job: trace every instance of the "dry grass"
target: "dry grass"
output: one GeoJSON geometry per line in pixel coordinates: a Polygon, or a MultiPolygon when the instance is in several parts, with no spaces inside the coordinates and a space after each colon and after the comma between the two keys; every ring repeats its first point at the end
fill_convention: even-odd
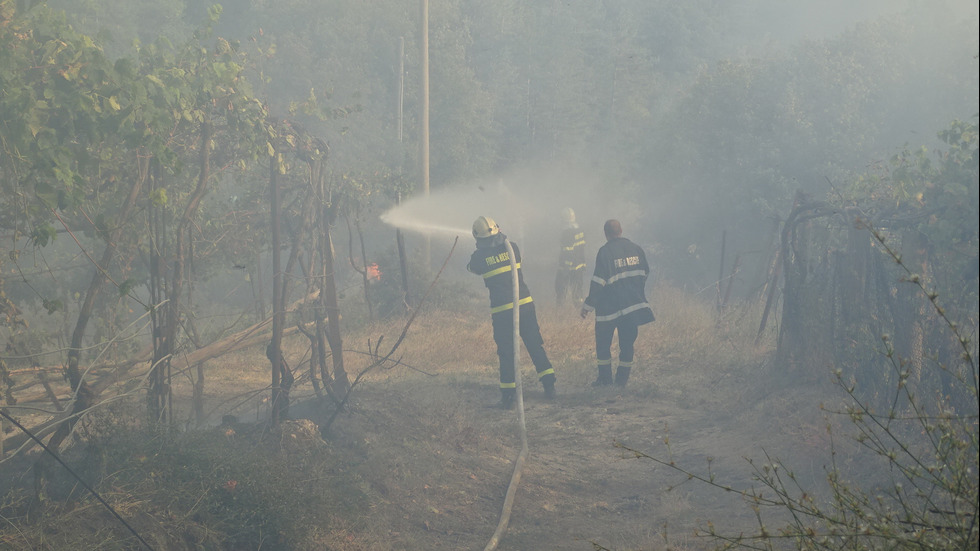
{"type": "MultiPolygon", "coordinates": [[[[483,302],[465,301],[460,307],[423,312],[396,355],[402,363],[373,370],[355,389],[350,411],[341,415],[312,453],[284,453],[278,439],[261,437],[266,411],[267,360],[259,349],[230,354],[207,363],[206,401],[214,425],[224,415],[237,415],[241,424],[231,436],[222,427],[152,438],[116,439],[110,454],[105,446],[91,474],[101,473],[102,485],[129,518],[152,518],[160,525],[150,530],[175,550],[178,541],[196,541],[200,549],[220,549],[214,541],[236,537],[237,549],[259,549],[258,530],[243,531],[235,522],[253,525],[263,518],[266,542],[261,548],[385,551],[399,549],[457,550],[482,548],[495,528],[519,443],[514,413],[484,408],[497,400],[497,359],[483,302]],[[165,482],[152,469],[125,467],[134,455],[154,458],[157,471],[170,473],[165,482]],[[240,482],[232,497],[223,486],[232,478],[240,482]]],[[[812,435],[817,403],[785,385],[770,383],[769,347],[753,345],[759,317],[751,311],[732,313],[720,321],[710,305],[697,303],[668,287],[651,294],[658,321],[641,329],[634,375],[625,391],[592,389],[595,376],[593,322],[581,320],[574,309],[559,312],[546,303],[537,307],[546,347],[558,374],[559,399],[554,404],[543,401],[530,364],[522,366],[530,453],[507,536],[498,549],[593,550],[594,544],[617,550],[700,549],[708,543],[689,536],[697,524],[708,519],[735,526],[746,519],[737,499],[705,493],[679,480],[676,473],[631,458],[613,445],[615,441],[662,454],[666,437],[676,459],[699,466],[712,457],[712,468],[736,482],[747,480],[742,457],[756,455],[761,447],[790,452],[802,441],[814,452],[825,443],[812,435]]],[[[365,350],[383,336],[382,351],[401,333],[403,318],[361,325],[345,334],[346,365],[352,375],[371,364],[365,350]]],[[[32,523],[8,505],[0,541],[34,541],[63,514],[50,509],[47,522],[32,523]]],[[[308,379],[293,389],[291,414],[321,423],[330,409],[315,399],[308,379]]],[[[91,549],[125,549],[125,535],[106,515],[87,505],[80,522],[102,526],[112,536],[91,549]]],[[[287,361],[302,371],[308,353],[305,338],[289,339],[287,361]]],[[[189,378],[173,386],[188,419],[189,378]]]]}

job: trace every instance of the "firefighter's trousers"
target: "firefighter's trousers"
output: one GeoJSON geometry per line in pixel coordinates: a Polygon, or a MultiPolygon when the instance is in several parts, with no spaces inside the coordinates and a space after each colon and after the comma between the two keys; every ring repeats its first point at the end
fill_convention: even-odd
{"type": "MultiPolygon", "coordinates": [[[[533,302],[520,306],[520,335],[525,347],[538,375],[539,380],[544,384],[554,383],[555,377],[555,371],[545,352],[533,302]]],[[[506,310],[492,315],[493,338],[496,343],[500,369],[500,389],[511,389],[516,387],[515,380],[514,348],[513,335],[513,310],[506,310]]]]}
{"type": "Polygon", "coordinates": [[[633,322],[620,317],[612,321],[596,322],[595,327],[596,353],[597,362],[600,374],[600,379],[604,380],[611,379],[611,349],[614,333],[618,333],[619,360],[616,372],[622,373],[616,378],[627,378],[633,365],[634,353],[634,345],[638,335],[638,326],[633,322]]]}
{"type": "Polygon", "coordinates": [[[571,270],[561,267],[557,270],[555,283],[556,293],[556,304],[560,306],[564,304],[567,296],[571,295],[573,306],[579,307],[583,298],[583,284],[585,272],[584,268],[571,270]]]}

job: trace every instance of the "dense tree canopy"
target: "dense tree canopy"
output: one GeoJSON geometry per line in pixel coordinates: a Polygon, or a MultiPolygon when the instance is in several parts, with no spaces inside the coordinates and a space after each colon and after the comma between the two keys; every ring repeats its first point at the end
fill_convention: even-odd
{"type": "MultiPolygon", "coordinates": [[[[343,360],[344,328],[404,311],[432,269],[427,260],[408,267],[402,239],[381,222],[377,212],[421,191],[421,73],[420,5],[402,0],[179,0],[0,0],[0,379],[4,412],[14,399],[10,368],[57,366],[71,389],[68,409],[45,387],[59,417],[48,443],[57,449],[110,383],[96,384],[87,368],[98,365],[114,380],[144,365],[137,382],[150,423],[172,422],[174,376],[190,381],[195,420],[204,423],[204,357],[226,338],[243,343],[271,325],[265,356],[272,365],[268,396],[273,425],[287,416],[291,385],[307,376],[318,397],[342,410],[353,384],[343,360]],[[304,374],[286,363],[282,337],[293,329],[310,340],[304,374]]],[[[574,205],[596,248],[602,219],[623,219],[629,236],[647,248],[658,280],[677,282],[686,299],[717,288],[719,321],[723,316],[722,281],[742,283],[740,298],[764,299],[763,329],[779,288],[785,296],[773,364],[802,372],[820,361],[844,367],[878,384],[891,384],[858,341],[892,330],[899,353],[920,376],[926,357],[945,362],[960,352],[944,331],[926,331],[938,318],[976,330],[978,285],[978,22],[975,6],[962,0],[861,3],[884,11],[845,17],[846,0],[813,1],[809,11],[779,0],[677,2],[666,0],[430,0],[429,23],[432,194],[457,191],[518,174],[505,190],[529,222],[528,234],[555,232],[557,209],[574,205]],[[758,258],[757,282],[737,271],[742,253],[758,258]],[[931,302],[941,294],[949,308],[925,309],[920,289],[931,302]],[[900,276],[923,287],[895,285],[900,276]],[[792,12],[800,19],[767,21],[792,12]],[[734,266],[723,253],[736,250],[734,266]]],[[[942,374],[932,388],[939,397],[952,388],[942,374]]]]}
{"type": "MultiPolygon", "coordinates": [[[[787,211],[797,190],[850,197],[855,204],[890,194],[912,211],[928,203],[930,239],[970,244],[975,210],[951,197],[976,197],[976,180],[953,170],[952,158],[971,159],[963,144],[977,113],[977,16],[953,0],[942,7],[912,3],[846,27],[787,43],[785,27],[767,40],[759,13],[783,14],[776,1],[758,0],[748,8],[721,2],[507,0],[498,2],[450,0],[430,3],[432,189],[479,181],[521,168],[576,174],[594,194],[594,217],[624,216],[643,242],[655,244],[666,276],[704,285],[716,276],[712,252],[723,231],[742,249],[755,248],[787,211]],[[932,150],[947,151],[943,167],[937,167],[932,150]],[[877,163],[890,177],[865,176],[877,163]]],[[[418,181],[419,8],[407,2],[229,0],[220,7],[201,0],[168,0],[151,4],[104,0],[29,2],[0,1],[0,131],[0,226],[11,263],[26,246],[41,252],[61,232],[72,231],[87,252],[105,245],[112,229],[125,228],[126,263],[104,268],[114,283],[145,303],[153,257],[192,251],[194,279],[234,279],[236,265],[258,278],[260,254],[269,248],[265,210],[269,155],[280,165],[287,217],[301,217],[313,142],[325,156],[324,175],[333,215],[372,216],[371,206],[388,207],[398,194],[409,195],[418,181]],[[127,191],[145,183],[132,210],[126,210],[127,191]]],[[[86,284],[64,278],[57,286],[7,290],[24,302],[42,300],[54,310],[86,284]]]]}

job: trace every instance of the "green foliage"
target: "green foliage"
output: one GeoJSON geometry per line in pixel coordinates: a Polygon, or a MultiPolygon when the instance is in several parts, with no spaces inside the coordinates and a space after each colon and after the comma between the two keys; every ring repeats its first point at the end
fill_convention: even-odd
{"type": "Polygon", "coordinates": [[[637,178],[655,182],[646,195],[652,204],[667,203],[684,216],[664,216],[659,232],[678,234],[690,244],[715,243],[722,228],[754,243],[763,242],[772,220],[785,216],[798,189],[819,197],[852,181],[877,159],[887,158],[908,139],[920,140],[912,134],[941,127],[953,117],[975,112],[976,104],[952,92],[975,88],[976,22],[953,21],[954,16],[923,6],[904,14],[866,22],[834,37],[807,41],[788,48],[755,56],[733,56],[700,68],[696,77],[643,139],[648,155],[635,157],[637,178]]]}
{"type": "Polygon", "coordinates": [[[152,2],[132,2],[125,0],[46,0],[50,7],[68,12],[73,26],[80,31],[93,37],[106,47],[107,53],[114,58],[127,55],[133,44],[138,42],[153,43],[161,36],[179,44],[192,36],[193,28],[206,14],[207,3],[203,2],[193,2],[194,6],[187,6],[192,3],[184,0],[159,0],[152,2]]]}
{"type": "MultiPolygon", "coordinates": [[[[875,372],[875,386],[884,397],[875,400],[839,366],[834,372],[835,382],[845,397],[841,406],[820,405],[831,417],[826,426],[831,438],[826,467],[826,488],[816,487],[797,476],[792,466],[766,453],[763,463],[749,458],[753,485],[737,488],[714,475],[710,462],[706,473],[674,462],[670,457],[670,443],[667,439],[667,459],[626,447],[638,457],[645,458],[678,471],[721,492],[737,492],[758,521],[755,529],[729,533],[708,522],[700,533],[726,549],[974,549],[978,544],[979,487],[976,473],[980,465],[980,438],[977,431],[978,385],[980,378],[974,343],[968,335],[976,333],[976,301],[964,308],[969,326],[962,330],[927,279],[915,271],[920,267],[907,265],[878,230],[870,229],[875,245],[896,262],[902,274],[901,285],[910,286],[930,304],[930,311],[916,311],[917,322],[946,337],[942,341],[954,349],[954,354],[939,354],[922,363],[898,353],[892,338],[881,334],[876,353],[884,357],[887,372],[875,372]],[[857,445],[852,452],[838,440],[842,432],[857,445]]],[[[877,320],[863,319],[862,323],[874,326],[877,320]]]]}
{"type": "Polygon", "coordinates": [[[57,299],[50,300],[46,299],[43,302],[43,306],[47,311],[49,315],[64,309],[64,305],[62,301],[57,299]]]}
{"type": "Polygon", "coordinates": [[[118,295],[121,297],[127,296],[131,291],[132,293],[133,288],[137,286],[139,282],[136,280],[131,278],[124,281],[119,285],[118,290],[118,295]]]}
{"type": "Polygon", "coordinates": [[[0,5],[0,46],[5,51],[0,66],[0,87],[6,92],[0,96],[0,128],[4,129],[0,153],[0,181],[4,191],[0,200],[0,219],[5,227],[27,220],[44,220],[49,209],[66,207],[81,194],[76,188],[84,185],[87,168],[98,163],[98,146],[109,139],[121,122],[111,105],[116,104],[115,71],[98,46],[89,37],[73,32],[62,16],[49,10],[42,4],[20,14],[12,0],[1,0],[0,5]]]}
{"type": "MultiPolygon", "coordinates": [[[[956,298],[968,320],[975,302],[977,247],[976,124],[957,122],[939,134],[945,151],[906,149],[850,188],[835,185],[892,146],[892,137],[957,101],[935,101],[936,93],[907,93],[910,79],[926,90],[937,82],[970,98],[976,97],[975,61],[964,71],[956,49],[916,52],[909,36],[922,37],[929,18],[901,17],[860,26],[834,39],[810,41],[788,51],[753,57],[729,53],[717,63],[713,48],[734,10],[726,4],[632,0],[613,3],[450,0],[430,6],[433,187],[463,182],[516,166],[576,160],[599,168],[606,194],[619,193],[645,211],[666,196],[679,219],[657,218],[664,231],[715,237],[724,226],[744,228],[784,212],[797,187],[823,190],[829,178],[845,199],[925,235],[932,246],[940,291],[956,298]]],[[[175,234],[148,236],[146,219],[122,219],[119,206],[135,182],[155,181],[139,198],[140,213],[156,212],[170,222],[188,214],[196,279],[226,275],[231,266],[254,266],[267,244],[267,160],[274,155],[282,176],[288,223],[297,221],[313,162],[323,161],[333,194],[322,199],[336,214],[366,219],[414,186],[420,87],[416,5],[392,1],[237,0],[227,10],[190,0],[49,2],[72,11],[70,19],[40,3],[28,9],[14,0],[0,0],[0,229],[39,247],[51,246],[59,223],[101,242],[123,227],[112,275],[121,295],[139,292],[146,278],[141,260],[160,243],[174,243],[175,234]],[[396,139],[397,44],[405,38],[405,139],[396,139]],[[203,151],[212,154],[211,195],[194,205],[203,151]],[[91,36],[105,26],[116,41],[91,36]],[[288,113],[289,121],[272,121],[270,113],[288,113]]],[[[385,277],[370,290],[382,314],[403,310],[394,252],[377,257],[385,277]]],[[[167,460],[195,465],[193,476],[156,466],[168,479],[182,483],[203,475],[218,460],[176,443],[182,451],[167,460]]],[[[283,497],[269,488],[234,502],[235,511],[222,513],[231,525],[253,523],[257,504],[283,497]]],[[[73,280],[39,301],[47,312],[62,311],[81,292],[73,280]]],[[[441,283],[435,290],[437,304],[458,307],[471,295],[441,283]]],[[[412,294],[419,296],[430,268],[413,265],[412,294]]],[[[211,474],[241,476],[225,465],[211,474]]],[[[216,510],[229,505],[207,492],[216,510]]],[[[759,479],[779,484],[763,469],[759,479]]],[[[899,368],[889,382],[905,381],[899,368]]]]}
{"type": "Polygon", "coordinates": [[[939,132],[938,136],[947,147],[932,158],[924,148],[913,152],[906,150],[891,159],[892,170],[889,189],[896,208],[911,211],[911,215],[917,222],[916,227],[934,243],[953,248],[976,257],[978,246],[978,188],[977,184],[978,140],[977,124],[958,121],[952,122],[949,128],[939,132]]]}
{"type": "Polygon", "coordinates": [[[32,230],[30,238],[35,247],[43,247],[56,238],[57,234],[56,229],[51,225],[47,223],[43,223],[32,230]]]}
{"type": "Polygon", "coordinates": [[[951,305],[969,311],[976,306],[977,292],[975,287],[976,268],[980,253],[980,221],[980,198],[977,182],[979,152],[977,124],[956,120],[938,134],[945,147],[932,152],[926,148],[906,149],[895,155],[880,169],[860,177],[845,192],[844,198],[860,206],[870,219],[892,232],[911,232],[921,235],[928,242],[931,273],[918,275],[928,277],[936,287],[935,291],[947,297],[951,305]]]}

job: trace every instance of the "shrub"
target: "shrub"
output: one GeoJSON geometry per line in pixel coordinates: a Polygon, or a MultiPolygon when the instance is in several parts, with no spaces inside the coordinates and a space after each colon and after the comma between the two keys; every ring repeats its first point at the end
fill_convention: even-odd
{"type": "MultiPolygon", "coordinates": [[[[959,327],[946,316],[935,292],[926,288],[921,279],[906,269],[906,281],[925,295],[931,303],[941,328],[950,333],[962,352],[954,366],[935,361],[928,367],[953,384],[951,392],[923,391],[925,377],[916,377],[909,362],[895,353],[890,337],[883,336],[881,351],[893,373],[881,376],[892,383],[886,408],[877,410],[840,369],[835,372],[836,384],[844,392],[845,407],[825,410],[844,419],[854,428],[861,474],[853,472],[853,464],[838,460],[839,445],[831,445],[831,460],[826,474],[827,490],[805,488],[793,471],[768,454],[762,464],[749,459],[756,488],[738,489],[719,481],[711,471],[698,472],[670,460],[621,446],[637,456],[662,464],[723,492],[739,492],[758,520],[754,531],[727,535],[710,524],[700,532],[725,548],[769,549],[976,549],[978,544],[978,458],[978,363],[970,340],[963,335],[959,327]]],[[[879,242],[901,267],[901,258],[879,238],[879,242]]]]}

